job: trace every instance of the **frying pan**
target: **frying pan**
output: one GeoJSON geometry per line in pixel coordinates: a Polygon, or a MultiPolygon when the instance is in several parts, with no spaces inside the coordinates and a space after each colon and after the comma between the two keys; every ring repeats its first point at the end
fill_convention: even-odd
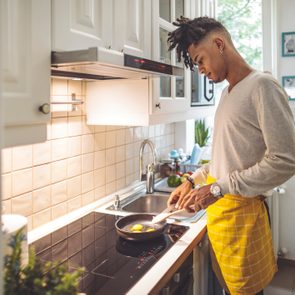
{"type": "Polygon", "coordinates": [[[160,236],[164,231],[167,224],[165,220],[156,224],[152,224],[152,220],[155,215],[146,213],[141,213],[139,214],[134,214],[123,217],[116,221],[115,225],[118,235],[125,239],[135,241],[140,241],[153,239],[160,236]],[[143,231],[141,232],[132,232],[131,229],[134,224],[139,224],[143,225],[144,229],[149,228],[154,228],[154,231],[148,232],[143,231]]]}

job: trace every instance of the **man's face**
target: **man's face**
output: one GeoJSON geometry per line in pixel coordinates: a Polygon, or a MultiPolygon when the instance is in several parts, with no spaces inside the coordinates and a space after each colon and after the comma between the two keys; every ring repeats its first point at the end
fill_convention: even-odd
{"type": "Polygon", "coordinates": [[[220,49],[219,49],[217,44],[215,43],[213,38],[207,38],[203,40],[198,44],[193,44],[189,46],[188,51],[191,58],[194,63],[198,68],[199,73],[206,75],[210,79],[215,83],[223,81],[226,77],[226,65],[223,57],[220,53],[220,49]]]}

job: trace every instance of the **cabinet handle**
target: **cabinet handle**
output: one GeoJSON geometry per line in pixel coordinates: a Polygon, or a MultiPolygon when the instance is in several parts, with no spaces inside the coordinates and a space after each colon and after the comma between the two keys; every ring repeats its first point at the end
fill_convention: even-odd
{"type": "Polygon", "coordinates": [[[47,103],[45,103],[40,106],[39,107],[39,111],[43,113],[44,114],[49,114],[50,112],[50,105],[47,103]]]}
{"type": "Polygon", "coordinates": [[[160,103],[157,103],[156,105],[155,103],[155,107],[161,109],[161,107],[160,103]]]}
{"type": "Polygon", "coordinates": [[[173,279],[175,283],[179,283],[180,282],[181,274],[178,272],[174,274],[173,279]]]}

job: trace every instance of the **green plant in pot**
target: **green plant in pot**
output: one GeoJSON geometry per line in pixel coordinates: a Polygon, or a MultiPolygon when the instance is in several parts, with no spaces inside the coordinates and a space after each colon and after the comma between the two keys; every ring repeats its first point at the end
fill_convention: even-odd
{"type": "Polygon", "coordinates": [[[209,162],[210,155],[208,157],[208,153],[210,154],[210,147],[208,150],[207,144],[209,137],[210,139],[209,133],[209,129],[210,128],[206,127],[205,120],[203,119],[201,120],[196,120],[195,125],[195,141],[199,146],[202,150],[201,152],[199,164],[204,164],[209,162]]]}
{"type": "Polygon", "coordinates": [[[22,266],[21,260],[22,254],[22,249],[21,245],[25,235],[19,230],[12,238],[8,245],[12,248],[11,254],[6,255],[4,258],[4,295],[11,295],[19,294],[26,295],[74,295],[78,294],[78,289],[79,279],[83,272],[82,268],[76,270],[72,272],[68,271],[65,265],[49,262],[43,264],[35,255],[34,250],[30,250],[29,261],[26,266],[22,266]]]}
{"type": "Polygon", "coordinates": [[[209,135],[209,128],[206,128],[205,120],[203,119],[201,120],[196,120],[195,123],[195,142],[199,144],[200,147],[202,147],[206,146],[208,140],[210,136],[209,135]]]}

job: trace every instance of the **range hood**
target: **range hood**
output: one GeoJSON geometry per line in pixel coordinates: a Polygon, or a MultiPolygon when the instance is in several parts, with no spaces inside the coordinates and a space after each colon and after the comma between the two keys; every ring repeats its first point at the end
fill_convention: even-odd
{"type": "Polygon", "coordinates": [[[110,55],[110,50],[96,47],[93,47],[85,50],[67,51],[62,52],[56,51],[52,52],[51,57],[51,74],[54,76],[95,80],[118,79],[140,79],[159,76],[183,76],[184,72],[183,68],[178,67],[167,64],[146,59],[114,51],[112,51],[110,55]]]}

